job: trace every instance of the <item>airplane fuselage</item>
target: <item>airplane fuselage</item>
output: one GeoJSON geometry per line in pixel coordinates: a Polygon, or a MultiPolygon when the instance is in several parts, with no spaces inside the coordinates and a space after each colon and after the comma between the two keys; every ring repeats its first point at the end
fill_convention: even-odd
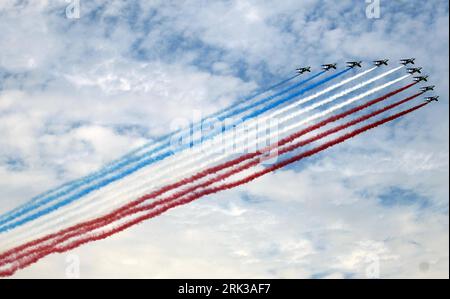
{"type": "Polygon", "coordinates": [[[403,59],[401,60],[401,64],[405,65],[405,66],[409,64],[415,64],[415,58],[411,58],[413,59],[403,59]]]}
{"type": "Polygon", "coordinates": [[[388,66],[386,65],[388,65],[388,61],[390,60],[377,60],[375,61],[374,62],[375,66],[379,66],[377,67],[384,65],[388,66]]]}
{"type": "Polygon", "coordinates": [[[337,69],[337,64],[324,64],[326,65],[322,65],[322,68],[327,71],[333,69],[337,69]]]}

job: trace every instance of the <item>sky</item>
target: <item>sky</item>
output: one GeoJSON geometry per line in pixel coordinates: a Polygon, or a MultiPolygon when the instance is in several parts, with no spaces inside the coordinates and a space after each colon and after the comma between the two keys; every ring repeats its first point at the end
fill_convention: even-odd
{"type": "Polygon", "coordinates": [[[415,57],[437,87],[441,101],[390,125],[382,127],[295,165],[266,176],[242,187],[207,197],[176,209],[103,241],[92,243],[65,254],[53,255],[16,274],[15,278],[308,278],[369,278],[373,275],[384,278],[449,278],[449,272],[449,106],[449,13],[448,1],[380,0],[379,10],[372,8],[378,1],[294,1],[212,1],[0,0],[0,212],[4,212],[57,185],[89,173],[146,141],[168,132],[175,119],[190,119],[195,110],[207,114],[224,107],[255,89],[267,86],[289,76],[297,66],[356,60],[371,61],[375,59],[415,57]]]}

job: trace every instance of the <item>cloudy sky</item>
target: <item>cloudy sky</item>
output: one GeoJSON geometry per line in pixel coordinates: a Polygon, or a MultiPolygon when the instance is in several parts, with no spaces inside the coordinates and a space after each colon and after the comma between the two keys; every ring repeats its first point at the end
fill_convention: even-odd
{"type": "Polygon", "coordinates": [[[72,261],[79,261],[79,277],[206,278],[310,278],[366,278],[374,266],[378,266],[380,277],[449,277],[449,271],[449,116],[448,104],[449,84],[449,3],[444,0],[423,1],[381,0],[379,15],[364,0],[352,1],[285,0],[281,1],[145,1],[81,0],[78,18],[76,1],[52,0],[0,0],[0,212],[5,212],[37,194],[66,181],[87,174],[145,141],[165,133],[174,119],[191,117],[193,111],[214,112],[252,90],[285,78],[297,66],[355,59],[367,61],[385,57],[393,60],[412,56],[429,73],[442,101],[391,125],[383,127],[293,166],[262,178],[248,185],[205,198],[174,210],[106,240],[81,247],[67,254],[49,256],[37,264],[17,273],[15,277],[69,277],[72,261]]]}

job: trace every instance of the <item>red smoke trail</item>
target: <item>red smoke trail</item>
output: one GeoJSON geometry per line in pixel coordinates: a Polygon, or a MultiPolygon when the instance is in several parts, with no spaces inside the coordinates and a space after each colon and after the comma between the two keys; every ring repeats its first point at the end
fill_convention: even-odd
{"type": "MultiPolygon", "coordinates": [[[[326,119],[314,125],[310,126],[287,137],[275,144],[269,146],[256,153],[250,153],[219,165],[200,172],[195,175],[170,185],[163,187],[156,191],[126,205],[112,212],[105,216],[88,221],[71,227],[47,236],[30,242],[10,250],[0,255],[0,266],[9,262],[13,259],[21,258],[28,253],[17,255],[22,251],[55,238],[63,238],[61,242],[66,240],[73,236],[83,233],[101,226],[103,221],[105,225],[117,219],[119,217],[111,218],[120,213],[124,213],[126,210],[136,206],[144,201],[162,194],[172,189],[191,183],[208,175],[212,174],[263,154],[269,152],[274,148],[279,147],[291,142],[296,139],[319,128],[376,104],[417,84],[418,83],[414,82],[361,105],[355,107],[349,110],[326,119]],[[8,258],[11,254],[13,257],[8,258]]],[[[277,154],[282,154],[312,142],[343,129],[347,126],[350,126],[393,108],[413,99],[423,93],[418,94],[381,109],[338,128],[338,130],[328,131],[313,139],[308,140],[292,146],[277,154]]],[[[180,196],[193,191],[199,188],[204,187],[213,183],[213,179],[205,183],[183,191],[181,195],[177,193],[180,196]]],[[[257,164],[257,160],[240,167],[241,171],[257,164]]],[[[235,173],[228,173],[218,178],[218,180],[228,177],[235,173]]],[[[59,242],[53,241],[53,245],[59,242]]],[[[51,245],[47,245],[46,248],[50,247],[51,245]]],[[[34,249],[33,252],[38,250],[34,249]]]]}
{"type": "MultiPolygon", "coordinates": [[[[0,272],[0,276],[7,276],[11,275],[16,271],[25,267],[35,262],[49,254],[57,252],[64,252],[75,248],[83,244],[97,240],[101,240],[126,229],[147,219],[157,216],[170,209],[180,205],[185,204],[204,196],[233,188],[243,184],[249,183],[257,178],[305,158],[311,156],[356,136],[364,132],[372,129],[410,113],[427,105],[429,103],[424,103],[398,113],[354,130],[348,133],[305,152],[299,154],[280,162],[237,181],[215,187],[205,189],[199,192],[193,193],[178,201],[172,202],[157,209],[153,210],[148,213],[101,234],[96,235],[77,240],[61,248],[55,249],[44,250],[38,253],[32,255],[28,258],[20,261],[11,269],[0,272]]],[[[171,200],[170,196],[166,201],[171,200]]]]}
{"type": "MultiPolygon", "coordinates": [[[[77,225],[73,227],[34,241],[8,251],[0,256],[1,259],[0,266],[11,261],[12,258],[17,259],[23,257],[33,252],[19,254],[19,252],[49,240],[55,237],[60,237],[62,240],[55,240],[50,244],[60,243],[72,237],[100,227],[130,214],[153,208],[158,205],[162,201],[157,201],[149,206],[139,208],[131,209],[134,206],[132,202],[105,216],[77,225]],[[13,257],[7,258],[11,253],[13,257]]],[[[161,194],[171,189],[182,185],[191,183],[200,178],[200,174],[208,175],[240,163],[263,153],[268,152],[276,146],[280,147],[285,144],[291,142],[301,136],[325,125],[375,104],[401,91],[414,85],[413,83],[369,102],[327,119],[317,124],[300,131],[285,138],[278,144],[267,147],[258,153],[247,154],[234,160],[215,167],[213,167],[189,178],[168,186],[141,198],[138,203],[143,202],[142,198],[149,199],[161,194]]],[[[305,140],[284,148],[277,152],[277,155],[281,155],[297,148],[313,142],[375,116],[409,101],[422,94],[422,92],[415,95],[390,105],[337,127],[324,132],[314,137],[305,140]]],[[[180,197],[196,190],[207,186],[258,164],[261,159],[254,159],[238,168],[211,179],[210,180],[177,193],[173,196],[180,197]]],[[[33,250],[34,253],[43,247],[33,250]]],[[[53,245],[46,245],[46,249],[53,245]]],[[[270,156],[264,159],[271,158],[270,156]]]]}

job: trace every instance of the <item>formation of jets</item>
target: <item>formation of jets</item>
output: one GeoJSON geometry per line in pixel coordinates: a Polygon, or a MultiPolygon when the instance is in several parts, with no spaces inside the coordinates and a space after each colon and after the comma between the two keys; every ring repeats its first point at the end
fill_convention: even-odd
{"type": "MultiPolygon", "coordinates": [[[[346,66],[351,69],[356,68],[362,68],[362,61],[346,61],[346,66]]],[[[411,67],[406,69],[408,73],[412,75],[417,74],[422,74],[422,67],[411,67]]],[[[326,71],[329,71],[333,69],[337,70],[337,63],[333,63],[331,64],[325,64],[321,65],[321,68],[326,71]]],[[[408,58],[406,59],[401,59],[400,64],[407,66],[411,64],[414,66],[416,58],[408,58]]],[[[385,65],[386,66],[388,65],[389,59],[382,59],[373,61],[373,64],[378,67],[385,65]]],[[[413,80],[418,83],[423,81],[424,82],[428,82],[429,76],[420,75],[413,77],[413,80]]],[[[311,72],[311,65],[306,67],[300,67],[296,69],[296,72],[301,75],[307,72],[311,72]]],[[[436,86],[433,85],[429,86],[421,87],[420,90],[423,93],[434,90],[436,86]]],[[[439,96],[426,97],[426,102],[438,101],[439,96]]]]}

